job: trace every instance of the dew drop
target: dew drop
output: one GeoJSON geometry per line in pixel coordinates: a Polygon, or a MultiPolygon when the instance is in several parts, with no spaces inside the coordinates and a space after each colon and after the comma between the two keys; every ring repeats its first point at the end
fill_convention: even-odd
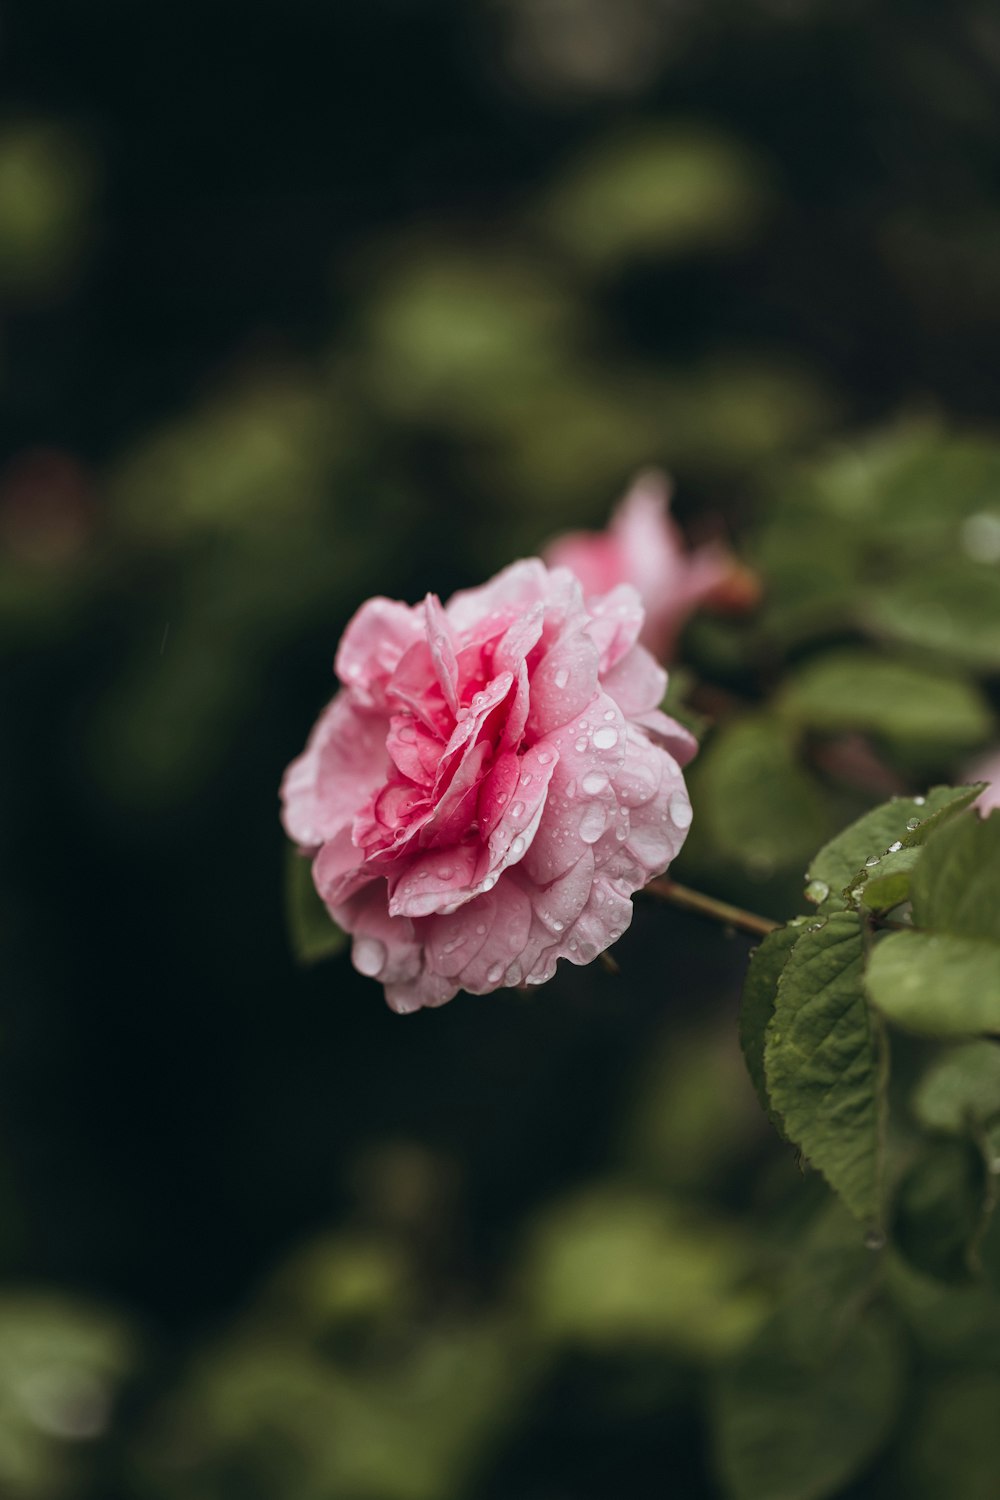
{"type": "Polygon", "coordinates": [[[865,1234],[864,1243],[866,1248],[873,1251],[878,1251],[884,1248],[886,1243],[886,1237],[884,1233],[878,1229],[872,1228],[865,1234]]]}
{"type": "Polygon", "coordinates": [[[602,835],[606,825],[606,813],[604,807],[599,803],[589,803],[585,808],[578,827],[579,837],[587,844],[594,844],[602,835]]]}
{"type": "Polygon", "coordinates": [[[555,684],[558,689],[563,689],[567,686],[569,679],[569,671],[565,668],[560,668],[554,675],[554,680],[555,684]]]}
{"type": "Polygon", "coordinates": [[[613,721],[615,718],[615,711],[611,709],[604,712],[604,719],[609,722],[613,721]]]}
{"type": "Polygon", "coordinates": [[[813,880],[807,886],[804,893],[807,900],[814,904],[818,905],[827,899],[830,893],[830,888],[828,884],[819,880],[813,880]]]}
{"type": "Polygon", "coordinates": [[[480,890],[483,893],[489,892],[496,885],[498,876],[495,872],[487,875],[481,883],[480,890]]]}
{"type": "Polygon", "coordinates": [[[926,802],[926,798],[922,796],[917,796],[912,799],[915,806],[924,806],[926,802]]]}
{"type": "Polygon", "coordinates": [[[476,928],[476,934],[480,936],[485,935],[487,928],[485,923],[479,923],[476,928]]]}
{"type": "Polygon", "coordinates": [[[517,985],[521,982],[523,970],[521,966],[518,962],[514,962],[508,967],[504,976],[504,981],[506,985],[511,986],[517,985]]]}
{"type": "Polygon", "coordinates": [[[618,742],[618,734],[616,730],[612,728],[600,728],[593,734],[593,743],[596,748],[604,750],[612,748],[618,742]]]}
{"type": "Polygon", "coordinates": [[[454,871],[453,867],[447,865],[439,868],[437,872],[440,879],[445,880],[452,878],[454,871]]]}
{"type": "Polygon", "coordinates": [[[888,853],[894,853],[899,852],[903,846],[901,841],[895,841],[889,848],[888,853]]]}
{"type": "Polygon", "coordinates": [[[513,841],[510,847],[511,856],[515,858],[519,857],[523,852],[525,848],[525,841],[523,837],[517,836],[513,841]]]}
{"type": "Polygon", "coordinates": [[[466,942],[466,938],[463,935],[450,941],[443,946],[442,951],[445,955],[449,955],[454,952],[466,942]]]}
{"type": "Polygon", "coordinates": [[[675,793],[670,799],[669,806],[670,816],[676,827],[683,829],[689,827],[692,821],[693,814],[690,804],[685,797],[675,793]]]}
{"type": "Polygon", "coordinates": [[[875,868],[880,862],[880,856],[876,855],[871,855],[864,862],[866,868],[875,868]]]}
{"type": "Polygon", "coordinates": [[[529,773],[524,773],[520,779],[520,785],[524,787],[528,786],[533,779],[532,775],[529,773]]]}
{"type": "Polygon", "coordinates": [[[589,795],[597,795],[609,785],[607,776],[600,772],[592,771],[585,774],[581,781],[581,786],[584,792],[589,795]]]}
{"type": "Polygon", "coordinates": [[[511,818],[517,819],[521,817],[525,809],[524,803],[520,801],[515,801],[509,809],[511,818]]]}
{"type": "Polygon", "coordinates": [[[537,756],[538,763],[541,765],[548,765],[552,759],[551,753],[547,751],[540,751],[537,756]]]}
{"type": "Polygon", "coordinates": [[[366,976],[376,978],[382,971],[386,962],[387,952],[385,945],[379,939],[368,937],[361,937],[354,942],[352,953],[353,964],[357,971],[366,976]]]}
{"type": "Polygon", "coordinates": [[[579,754],[585,751],[588,743],[586,737],[580,736],[575,742],[575,749],[579,754]]]}
{"type": "Polygon", "coordinates": [[[910,832],[915,830],[920,826],[922,819],[914,817],[907,821],[906,827],[910,832]]]}
{"type": "Polygon", "coordinates": [[[503,964],[498,962],[492,965],[488,970],[486,976],[487,982],[492,985],[498,984],[503,976],[504,970],[503,964]]]}

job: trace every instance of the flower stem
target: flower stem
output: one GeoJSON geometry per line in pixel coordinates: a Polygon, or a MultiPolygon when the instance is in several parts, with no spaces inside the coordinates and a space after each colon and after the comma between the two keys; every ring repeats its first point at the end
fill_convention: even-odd
{"type": "Polygon", "coordinates": [[[728,926],[756,936],[765,936],[783,925],[778,921],[755,914],[692,889],[664,877],[660,877],[653,880],[644,888],[646,892],[663,901],[684,910],[692,911],[728,926]]]}

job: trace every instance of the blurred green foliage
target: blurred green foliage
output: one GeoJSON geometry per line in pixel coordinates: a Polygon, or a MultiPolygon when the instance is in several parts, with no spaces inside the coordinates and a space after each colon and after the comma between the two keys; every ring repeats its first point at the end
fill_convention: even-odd
{"type": "MultiPolygon", "coordinates": [[[[22,1500],[599,1500],[616,1493],[768,1500],[990,1498],[996,1490],[1000,1345],[999,1109],[996,1030],[996,872],[973,901],[941,857],[950,840],[990,840],[942,783],[996,743],[1000,649],[1000,443],[995,435],[1000,46],[983,6],[688,5],[656,0],[250,6],[242,13],[14,0],[4,10],[0,265],[4,454],[0,475],[0,650],[7,688],[0,734],[0,920],[6,977],[0,1033],[0,1494],[22,1500]],[[450,593],[569,528],[600,525],[634,470],[666,465],[692,538],[725,538],[762,578],[759,610],[689,622],[671,692],[704,743],[690,774],[696,820],[676,876],[781,920],[810,913],[756,950],[741,1023],[752,1080],[790,1141],[872,1222],[869,1238],[767,1122],[735,1046],[746,943],[644,901],[618,951],[623,977],[576,970],[529,999],[504,993],[400,1024],[345,958],[300,969],[286,936],[276,785],[328,693],[338,633],[363,597],[450,593]],[[897,918],[912,896],[936,931],[882,936],[867,968],[870,997],[902,1024],[923,1004],[933,1036],[892,1031],[892,1082],[869,1109],[883,1059],[850,975],[810,1016],[794,982],[839,927],[855,952],[871,916],[897,918]],[[968,980],[944,1026],[933,964],[942,944],[959,945],[968,980]],[[771,1012],[785,1016],[810,1068],[779,1059],[771,1012]],[[843,1049],[824,1050],[840,993],[843,1049]]],[[[298,958],[332,951],[340,937],[299,899],[290,914],[298,958]]]]}

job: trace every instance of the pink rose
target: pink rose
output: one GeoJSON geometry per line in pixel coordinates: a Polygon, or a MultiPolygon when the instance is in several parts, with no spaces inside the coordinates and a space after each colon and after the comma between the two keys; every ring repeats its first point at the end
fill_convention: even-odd
{"type": "Polygon", "coordinates": [[[586,596],[599,595],[620,584],[629,583],[638,590],[647,615],[640,639],[661,661],[670,658],[683,622],[700,605],[707,602],[727,610],[745,610],[757,602],[760,588],[755,576],[721,547],[713,544],[688,552],[681,530],[668,514],[671,486],[666,476],[654,470],[640,475],[616,509],[606,531],[569,533],[553,540],[542,554],[550,566],[566,566],[579,578],[586,596]]]}
{"type": "Polygon", "coordinates": [[[667,676],[637,641],[644,616],[636,591],[624,586],[584,603],[579,582],[568,572],[531,560],[514,564],[482,587],[458,593],[443,607],[432,594],[418,607],[378,598],[365,603],[347,627],[334,666],[342,687],[319,718],[304,753],[287,769],[282,788],[285,831],[313,859],[313,879],[334,920],[352,935],[354,967],[384,983],[389,1004],[399,1013],[444,1004],[461,988],[480,995],[505,985],[548,981],[559,958],[586,964],[623,934],[632,916],[631,894],[667,867],[683,843],[692,813],[680,767],[695,750],[692,736],[658,710],[667,676]]]}

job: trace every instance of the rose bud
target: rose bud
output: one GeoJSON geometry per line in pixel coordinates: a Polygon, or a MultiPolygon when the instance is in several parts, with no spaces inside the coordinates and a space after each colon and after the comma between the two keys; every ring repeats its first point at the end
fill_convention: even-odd
{"type": "Polygon", "coordinates": [[[443,1004],[462,989],[476,994],[551,978],[560,958],[585,965],[621,936],[632,918],[631,894],[666,869],[683,844],[692,814],[681,768],[696,749],[691,734],[659,711],[667,676],[638,641],[644,618],[639,595],[626,585],[586,600],[572,573],[530,560],[518,562],[481,587],[457,593],[444,607],[433,594],[416,607],[378,597],[364,604],[346,628],[334,665],[341,687],[319,718],[304,753],[287,769],[282,786],[283,822],[289,837],[313,859],[313,880],[334,921],[353,936],[354,967],[384,984],[389,1005],[400,1013],[443,1004]]]}
{"type": "Polygon", "coordinates": [[[656,470],[639,475],[613,514],[606,531],[569,533],[554,539],[542,553],[550,566],[566,566],[579,578],[586,596],[599,595],[624,582],[637,588],[647,615],[640,639],[659,660],[670,660],[680,631],[688,616],[703,604],[728,613],[748,611],[760,601],[760,584],[755,574],[716,543],[688,552],[681,530],[668,514],[672,487],[666,476],[656,470]]]}

